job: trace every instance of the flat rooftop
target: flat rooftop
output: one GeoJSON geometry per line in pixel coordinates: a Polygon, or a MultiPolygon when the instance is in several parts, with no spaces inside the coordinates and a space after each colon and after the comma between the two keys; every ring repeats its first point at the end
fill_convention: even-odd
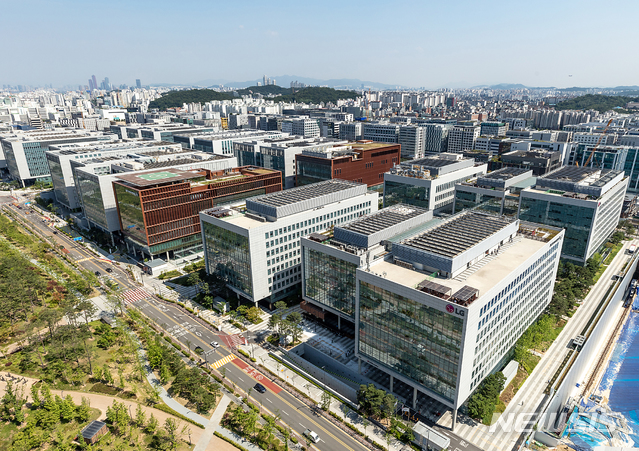
{"type": "Polygon", "coordinates": [[[162,141],[151,141],[121,142],[115,143],[107,141],[103,143],[96,142],[67,144],[56,146],[52,146],[51,152],[55,152],[61,155],[77,155],[96,152],[96,151],[105,152],[130,151],[145,151],[146,149],[164,146],[169,146],[176,148],[179,144],[162,141]]]}
{"type": "Polygon", "coordinates": [[[507,167],[500,169],[481,176],[480,178],[483,179],[508,180],[512,178],[532,171],[528,170],[530,169],[525,169],[513,167],[507,167]]]}
{"type": "Polygon", "coordinates": [[[433,254],[448,258],[452,258],[460,254],[509,225],[513,221],[500,217],[472,212],[455,218],[429,230],[400,244],[408,246],[433,254]]]}
{"type": "Polygon", "coordinates": [[[408,205],[397,204],[368,215],[343,226],[339,226],[339,228],[365,235],[371,235],[418,216],[427,213],[428,210],[408,205]]]}
{"type": "Polygon", "coordinates": [[[334,179],[326,181],[261,196],[251,198],[246,201],[246,208],[250,211],[276,218],[286,216],[306,210],[342,200],[358,195],[366,193],[366,184],[352,182],[345,180],[334,179]]]}
{"type": "Polygon", "coordinates": [[[200,177],[202,177],[202,174],[191,171],[185,171],[174,168],[168,168],[168,169],[135,174],[128,174],[126,173],[116,176],[116,179],[121,180],[134,187],[143,188],[156,185],[159,183],[165,183],[182,181],[200,177]]]}
{"type": "Polygon", "coordinates": [[[452,278],[447,279],[442,277],[430,278],[423,272],[403,267],[392,262],[381,259],[371,265],[371,272],[378,274],[385,274],[385,278],[401,285],[417,289],[418,285],[427,280],[450,289],[451,294],[456,294],[466,287],[477,290],[479,298],[486,293],[511,273],[545,245],[545,242],[531,238],[523,237],[511,246],[500,251],[495,258],[471,274],[463,281],[452,278]]]}
{"type": "Polygon", "coordinates": [[[417,165],[434,168],[438,168],[443,167],[454,164],[459,162],[460,160],[445,159],[435,158],[424,158],[420,159],[403,162],[403,164],[417,165]]]}
{"type": "Polygon", "coordinates": [[[565,166],[539,178],[545,180],[550,180],[565,181],[575,183],[581,182],[588,178],[601,172],[601,170],[593,168],[574,166],[565,166]]]}

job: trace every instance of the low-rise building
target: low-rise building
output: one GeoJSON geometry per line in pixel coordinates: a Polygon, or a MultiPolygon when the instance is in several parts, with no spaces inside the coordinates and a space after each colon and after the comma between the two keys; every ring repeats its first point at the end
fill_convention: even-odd
{"type": "Polygon", "coordinates": [[[49,146],[49,150],[45,154],[50,171],[56,201],[70,209],[76,209],[81,207],[80,201],[77,194],[72,167],[72,163],[81,163],[95,158],[110,157],[131,159],[136,158],[142,158],[150,153],[157,152],[162,152],[178,153],[182,152],[182,147],[178,144],[166,142],[140,141],[123,142],[119,141],[110,141],[108,142],[88,142],[69,144],[58,144],[49,146]]]}
{"type": "Polygon", "coordinates": [[[371,187],[384,184],[384,173],[400,162],[400,145],[362,141],[346,143],[343,141],[305,148],[302,152],[295,155],[296,167],[296,187],[332,179],[341,179],[364,183],[371,187]]]}
{"type": "Polygon", "coordinates": [[[287,134],[277,131],[247,130],[230,130],[228,131],[205,132],[199,133],[192,133],[185,135],[177,133],[174,137],[174,141],[181,143],[183,147],[194,149],[219,155],[234,156],[233,145],[234,142],[249,140],[268,139],[276,139],[285,137],[287,134]]]}
{"type": "Polygon", "coordinates": [[[163,151],[156,150],[146,154],[138,155],[133,158],[128,156],[122,157],[97,157],[85,160],[72,161],[71,164],[78,198],[85,218],[89,227],[95,227],[110,233],[120,231],[120,223],[113,186],[117,176],[124,173],[143,173],[159,169],[170,168],[186,171],[196,169],[206,169],[210,171],[221,171],[230,169],[238,166],[235,157],[227,157],[196,151],[187,151],[175,152],[173,148],[163,151]]]}
{"type": "Polygon", "coordinates": [[[469,209],[512,217],[517,217],[519,206],[519,192],[523,189],[534,185],[536,179],[533,175],[532,170],[506,167],[465,182],[459,183],[455,186],[455,194],[453,212],[457,213],[469,209]]]}
{"type": "Polygon", "coordinates": [[[19,181],[22,186],[38,181],[51,182],[51,172],[45,154],[50,146],[73,143],[89,143],[101,141],[116,141],[116,135],[99,132],[90,132],[85,130],[65,129],[43,131],[39,130],[25,131],[14,131],[0,135],[0,144],[2,148],[10,176],[14,180],[19,181]]]}
{"type": "Polygon", "coordinates": [[[515,150],[501,154],[501,162],[504,167],[512,167],[532,170],[534,176],[541,176],[562,167],[562,156],[560,151],[556,151],[540,149],[535,150],[515,150]]]}
{"type": "Polygon", "coordinates": [[[169,167],[140,173],[136,172],[116,175],[113,183],[121,233],[125,236],[127,243],[151,258],[159,254],[166,253],[167,260],[171,257],[182,258],[202,251],[202,245],[199,212],[215,207],[240,201],[250,197],[281,191],[281,175],[276,171],[253,167],[242,167],[214,172],[206,169],[183,170],[169,167]]]}
{"type": "Polygon", "coordinates": [[[628,183],[628,179],[622,171],[604,170],[571,166],[566,166],[556,171],[537,178],[535,186],[521,191],[520,198],[519,218],[523,220],[565,228],[566,232],[562,250],[562,257],[583,265],[602,247],[615,230],[619,220],[628,183]]]}
{"type": "Polygon", "coordinates": [[[439,211],[452,208],[454,197],[455,184],[464,181],[475,178],[487,172],[487,164],[476,164],[475,160],[464,157],[460,154],[441,153],[429,155],[425,158],[404,162],[394,167],[384,175],[384,207],[400,203],[414,205],[426,209],[439,211]]]}

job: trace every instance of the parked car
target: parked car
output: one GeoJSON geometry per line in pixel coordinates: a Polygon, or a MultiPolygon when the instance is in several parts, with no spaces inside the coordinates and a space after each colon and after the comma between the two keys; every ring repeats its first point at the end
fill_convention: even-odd
{"type": "Polygon", "coordinates": [[[95,275],[98,277],[102,276],[100,275],[102,274],[98,271],[95,271],[95,275]]]}

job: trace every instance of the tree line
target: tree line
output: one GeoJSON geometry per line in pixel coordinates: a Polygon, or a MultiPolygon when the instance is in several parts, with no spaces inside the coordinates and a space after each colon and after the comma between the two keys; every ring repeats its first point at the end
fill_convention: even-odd
{"type": "Polygon", "coordinates": [[[587,95],[577,97],[563,101],[557,103],[555,107],[558,110],[586,110],[593,109],[598,111],[601,113],[617,108],[624,108],[628,102],[635,102],[639,101],[639,97],[613,96],[598,94],[585,94],[587,95]]]}

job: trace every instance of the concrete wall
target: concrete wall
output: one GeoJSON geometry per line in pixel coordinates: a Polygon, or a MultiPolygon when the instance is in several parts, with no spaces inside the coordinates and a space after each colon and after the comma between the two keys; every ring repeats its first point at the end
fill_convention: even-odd
{"type": "MultiPolygon", "coordinates": [[[[610,329],[618,319],[619,314],[623,307],[624,296],[639,262],[639,258],[635,257],[632,262],[623,280],[619,285],[605,311],[599,320],[562,383],[558,388],[548,407],[547,412],[550,418],[554,414],[558,413],[571,396],[580,396],[582,388],[576,387],[576,383],[583,387],[585,380],[601,349],[609,337],[610,329]]],[[[595,299],[591,301],[599,303],[600,299],[595,299]]]]}
{"type": "Polygon", "coordinates": [[[357,403],[357,390],[342,380],[323,370],[319,367],[302,357],[302,355],[311,354],[314,361],[325,362],[327,366],[334,368],[338,366],[343,366],[350,374],[352,371],[340,363],[328,356],[306,344],[302,343],[287,353],[285,354],[293,362],[312,376],[319,382],[323,382],[328,387],[337,392],[355,404],[357,403]]]}

